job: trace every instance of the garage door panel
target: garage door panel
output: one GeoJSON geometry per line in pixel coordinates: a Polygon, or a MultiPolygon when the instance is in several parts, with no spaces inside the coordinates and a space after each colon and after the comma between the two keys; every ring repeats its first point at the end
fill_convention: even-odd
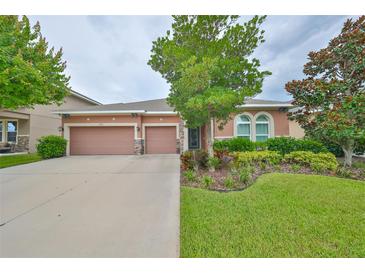
{"type": "Polygon", "coordinates": [[[134,127],[70,127],[70,155],[109,155],[116,154],[114,155],[125,154],[134,154],[134,127]]]}
{"type": "Polygon", "coordinates": [[[153,127],[146,127],[146,135],[145,139],[146,151],[147,154],[176,154],[176,126],[155,126],[157,127],[151,126],[153,127]]]}

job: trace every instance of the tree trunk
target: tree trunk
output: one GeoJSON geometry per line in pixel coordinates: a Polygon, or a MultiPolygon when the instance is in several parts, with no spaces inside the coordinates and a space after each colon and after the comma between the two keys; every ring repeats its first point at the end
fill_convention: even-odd
{"type": "Polygon", "coordinates": [[[342,146],[342,148],[344,152],[345,159],[344,160],[344,166],[352,167],[352,159],[354,147],[354,141],[352,140],[353,141],[349,141],[346,145],[342,146]]]}
{"type": "Polygon", "coordinates": [[[208,153],[210,157],[213,157],[214,156],[213,149],[213,141],[212,130],[211,121],[208,121],[206,129],[207,127],[206,133],[207,131],[207,137],[208,153]]]}

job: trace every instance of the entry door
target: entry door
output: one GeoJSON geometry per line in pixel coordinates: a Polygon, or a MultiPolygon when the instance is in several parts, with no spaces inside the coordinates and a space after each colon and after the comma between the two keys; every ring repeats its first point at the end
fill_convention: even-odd
{"type": "Polygon", "coordinates": [[[189,128],[188,131],[188,148],[189,150],[196,149],[200,149],[200,128],[189,128]]]}

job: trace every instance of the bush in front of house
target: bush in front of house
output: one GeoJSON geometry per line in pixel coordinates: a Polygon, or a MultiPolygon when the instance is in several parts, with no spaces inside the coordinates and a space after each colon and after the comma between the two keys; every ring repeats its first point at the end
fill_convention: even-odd
{"type": "Polygon", "coordinates": [[[322,152],[317,154],[309,151],[294,151],[284,156],[284,161],[291,164],[298,164],[304,166],[310,167],[314,171],[319,173],[321,172],[330,171],[334,171],[338,168],[338,163],[334,154],[328,152],[324,153],[322,152]]]}
{"type": "Polygon", "coordinates": [[[221,162],[219,158],[215,157],[209,157],[208,160],[208,167],[213,170],[214,170],[218,169],[221,164],[221,162]]]}
{"type": "Polygon", "coordinates": [[[183,170],[187,170],[197,168],[207,168],[209,155],[206,151],[202,150],[194,150],[190,151],[186,151],[180,155],[181,165],[181,166],[183,170]]]}
{"type": "Polygon", "coordinates": [[[233,153],[234,159],[234,164],[237,166],[256,164],[264,163],[267,164],[274,165],[279,163],[282,159],[282,155],[279,153],[275,151],[249,151],[247,152],[239,152],[233,153]]]}
{"type": "Polygon", "coordinates": [[[250,140],[245,138],[235,137],[235,138],[224,140],[216,140],[213,145],[213,149],[217,152],[227,151],[228,152],[232,152],[243,151],[241,152],[248,151],[252,151],[256,150],[255,143],[250,140]]]}
{"type": "Polygon", "coordinates": [[[190,170],[194,168],[194,164],[192,151],[185,151],[180,155],[181,165],[182,170],[190,170]]]}
{"type": "Polygon", "coordinates": [[[183,174],[186,179],[190,182],[196,182],[197,180],[197,175],[195,171],[191,169],[187,170],[183,173],[183,174]]]}
{"type": "Polygon", "coordinates": [[[291,137],[274,137],[276,138],[271,138],[266,141],[267,145],[267,149],[273,151],[277,151],[283,155],[290,153],[294,151],[310,151],[314,153],[327,152],[328,152],[328,149],[321,143],[317,141],[310,139],[298,139],[291,137]]]}
{"type": "Polygon", "coordinates": [[[37,149],[37,153],[44,159],[55,158],[64,156],[66,152],[67,140],[60,136],[52,135],[48,135],[50,136],[45,136],[40,138],[36,147],[37,149]]]}

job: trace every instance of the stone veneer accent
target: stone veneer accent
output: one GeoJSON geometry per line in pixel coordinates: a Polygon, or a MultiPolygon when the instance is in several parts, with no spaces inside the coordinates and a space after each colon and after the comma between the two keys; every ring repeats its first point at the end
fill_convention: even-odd
{"type": "Polygon", "coordinates": [[[15,152],[21,152],[28,151],[29,149],[29,136],[18,136],[18,141],[16,145],[15,146],[15,152]]]}
{"type": "Polygon", "coordinates": [[[176,139],[176,153],[179,154],[180,154],[181,148],[180,144],[180,140],[178,139],[176,139]]]}
{"type": "Polygon", "coordinates": [[[185,126],[183,121],[181,120],[180,119],[179,126],[179,135],[177,141],[177,153],[181,154],[184,150],[184,128],[185,126]]]}
{"type": "Polygon", "coordinates": [[[134,152],[136,155],[140,155],[144,154],[144,140],[142,139],[135,139],[134,142],[134,152]]]}

